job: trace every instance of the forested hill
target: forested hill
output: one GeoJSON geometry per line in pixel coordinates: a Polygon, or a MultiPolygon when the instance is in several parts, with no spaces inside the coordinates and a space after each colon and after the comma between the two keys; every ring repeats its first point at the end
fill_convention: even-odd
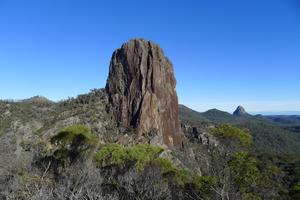
{"type": "Polygon", "coordinates": [[[179,115],[181,121],[189,121],[195,126],[203,124],[221,124],[226,123],[233,124],[239,127],[248,129],[252,136],[254,141],[253,147],[255,151],[267,153],[286,154],[300,154],[300,133],[296,131],[300,130],[296,128],[299,126],[299,116],[270,116],[254,115],[256,116],[248,115],[233,115],[229,113],[215,109],[212,109],[205,112],[198,112],[191,109],[183,105],[179,105],[179,115]]]}

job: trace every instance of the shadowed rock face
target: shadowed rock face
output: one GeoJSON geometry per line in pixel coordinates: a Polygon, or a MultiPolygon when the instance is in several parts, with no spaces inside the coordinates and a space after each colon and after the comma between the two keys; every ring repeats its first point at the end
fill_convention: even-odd
{"type": "Polygon", "coordinates": [[[161,48],[152,42],[141,39],[134,39],[122,45],[122,47],[114,52],[111,60],[106,88],[113,111],[113,115],[116,121],[122,126],[130,126],[136,129],[137,133],[141,135],[155,131],[162,139],[163,143],[169,146],[181,146],[181,141],[178,114],[178,100],[175,88],[176,82],[174,75],[173,67],[169,60],[165,57],[161,48]]]}

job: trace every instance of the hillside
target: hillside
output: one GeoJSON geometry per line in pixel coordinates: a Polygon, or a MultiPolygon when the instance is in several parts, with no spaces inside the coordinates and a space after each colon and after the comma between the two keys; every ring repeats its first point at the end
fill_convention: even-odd
{"type": "Polygon", "coordinates": [[[248,115],[234,116],[229,113],[225,112],[215,109],[210,110],[201,113],[188,108],[182,105],[179,105],[180,120],[185,121],[191,121],[195,125],[200,125],[203,123],[208,123],[217,124],[228,123],[233,124],[246,129],[250,132],[253,137],[254,143],[254,147],[255,151],[262,152],[274,153],[283,154],[299,154],[300,152],[299,145],[300,147],[300,135],[292,131],[293,124],[298,122],[296,117],[284,116],[286,117],[279,116],[279,119],[289,119],[290,128],[288,128],[277,121],[272,121],[276,117],[254,116],[248,115]]]}
{"type": "Polygon", "coordinates": [[[0,101],[0,199],[18,200],[22,199],[45,200],[207,200],[288,199],[296,199],[300,194],[300,179],[299,136],[260,116],[250,116],[240,106],[235,116],[215,109],[200,113],[178,103],[173,65],[165,55],[159,45],[143,39],[134,39],[125,43],[112,54],[106,89],[93,89],[89,93],[57,102],[53,102],[44,97],[38,96],[18,101],[0,101]]]}
{"type": "Polygon", "coordinates": [[[290,131],[293,132],[300,133],[300,116],[298,115],[267,115],[269,116],[264,116],[265,119],[270,121],[276,124],[277,124],[285,129],[290,131]]]}

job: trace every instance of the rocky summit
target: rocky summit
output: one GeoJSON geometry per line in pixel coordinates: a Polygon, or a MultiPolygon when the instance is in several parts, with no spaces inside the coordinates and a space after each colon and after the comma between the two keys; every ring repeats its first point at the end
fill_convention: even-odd
{"type": "Polygon", "coordinates": [[[123,45],[113,53],[109,69],[109,76],[107,81],[106,90],[109,96],[109,101],[111,105],[113,116],[120,126],[128,127],[129,126],[134,128],[138,135],[155,134],[165,145],[179,147],[182,145],[178,112],[178,100],[175,88],[176,84],[173,67],[171,63],[164,54],[162,49],[155,43],[141,39],[133,39],[123,45]]]}
{"type": "Polygon", "coordinates": [[[242,107],[241,105],[237,107],[237,108],[233,113],[234,116],[239,116],[248,115],[248,114],[244,108],[245,107],[242,107]]]}

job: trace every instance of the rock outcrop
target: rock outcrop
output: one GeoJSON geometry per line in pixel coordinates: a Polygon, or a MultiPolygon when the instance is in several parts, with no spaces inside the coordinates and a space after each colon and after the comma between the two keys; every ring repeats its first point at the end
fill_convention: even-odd
{"type": "Polygon", "coordinates": [[[165,57],[161,48],[152,42],[141,39],[133,39],[123,45],[113,53],[109,69],[109,76],[107,81],[106,90],[109,96],[109,100],[112,108],[113,116],[120,126],[129,127],[133,127],[139,135],[144,135],[156,133],[160,138],[164,145],[180,147],[182,143],[178,113],[178,100],[175,88],[176,84],[173,67],[170,61],[165,57]]]}
{"type": "Polygon", "coordinates": [[[242,106],[238,106],[237,108],[233,113],[234,116],[242,116],[249,115],[246,111],[242,106]]]}

